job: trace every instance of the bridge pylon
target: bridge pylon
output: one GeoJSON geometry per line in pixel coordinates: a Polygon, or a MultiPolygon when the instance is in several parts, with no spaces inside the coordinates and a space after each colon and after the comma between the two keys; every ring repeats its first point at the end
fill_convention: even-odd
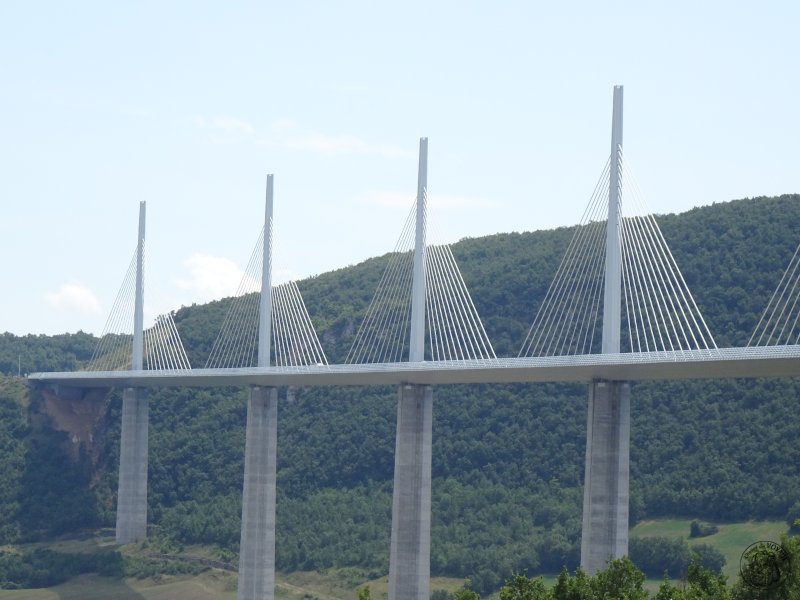
{"type": "MultiPolygon", "coordinates": [[[[388,600],[425,600],[429,599],[430,573],[431,477],[432,445],[432,414],[433,392],[431,386],[408,384],[399,386],[397,416],[389,577],[388,600]]],[[[409,362],[424,362],[425,339],[426,275],[427,138],[420,138],[419,163],[415,223],[415,241],[413,259],[409,362]]]]}
{"type": "MultiPolygon", "coordinates": [[[[248,396],[240,551],[237,591],[237,600],[270,600],[274,599],[275,575],[276,476],[277,444],[277,416],[278,400],[277,387],[250,386],[248,396]]],[[[272,261],[273,175],[267,175],[266,198],[258,329],[257,367],[269,369],[272,315],[272,287],[271,283],[272,261]]]]}
{"type": "MultiPolygon", "coordinates": [[[[147,490],[149,415],[149,408],[146,390],[139,388],[126,388],[123,393],[116,523],[116,543],[123,544],[134,542],[145,538],[147,531],[147,490]]],[[[142,371],[144,364],[143,337],[143,275],[146,203],[141,201],[139,213],[138,238],[135,262],[136,266],[132,360],[131,368],[135,371],[142,371]]]]}
{"type": "MultiPolygon", "coordinates": [[[[581,566],[590,576],[604,568],[608,560],[622,557],[628,553],[628,536],[630,449],[630,384],[622,381],[596,381],[589,383],[581,549],[581,566]]],[[[615,354],[620,352],[622,280],[622,255],[620,239],[620,199],[622,184],[620,163],[622,146],[623,86],[615,86],[613,97],[611,154],[609,165],[609,186],[603,307],[602,354],[615,354]]]]}

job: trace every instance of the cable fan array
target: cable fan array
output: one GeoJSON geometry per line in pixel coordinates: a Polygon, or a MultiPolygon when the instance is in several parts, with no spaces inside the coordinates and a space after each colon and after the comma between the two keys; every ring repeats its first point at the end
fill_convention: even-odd
{"type": "Polygon", "coordinates": [[[789,345],[797,345],[800,341],[800,246],[798,246],[766,308],[755,328],[748,342],[748,346],[789,345]]]}
{"type": "MultiPolygon", "coordinates": [[[[206,363],[206,368],[240,368],[258,366],[258,338],[260,295],[263,259],[264,229],[262,231],[235,296],[232,301],[206,363]]],[[[295,367],[313,365],[327,365],[327,360],[317,336],[297,285],[292,281],[271,288],[272,315],[271,322],[271,346],[272,364],[285,367],[295,367]]]]}
{"type": "MultiPolygon", "coordinates": [[[[136,251],[134,254],[106,324],[87,368],[91,371],[113,371],[128,370],[132,369],[133,319],[135,307],[136,267],[136,251]]],[[[147,370],[183,370],[191,368],[171,313],[157,316],[154,325],[143,331],[143,367],[147,370]]]]}
{"type": "MultiPolygon", "coordinates": [[[[451,251],[449,245],[429,245],[425,251],[426,273],[426,295],[425,304],[427,337],[426,358],[434,360],[471,360],[495,358],[495,354],[451,251]]],[[[399,239],[393,251],[347,356],[346,362],[352,364],[401,362],[407,360],[410,329],[416,214],[416,204],[409,213],[399,239]]]]}
{"type": "MultiPolygon", "coordinates": [[[[630,168],[626,164],[619,148],[620,176],[619,236],[620,240],[622,281],[622,323],[621,350],[636,352],[690,350],[717,348],[714,340],[652,214],[647,210],[630,168]]],[[[519,356],[552,356],[597,353],[601,342],[601,309],[604,290],[607,210],[610,175],[610,160],[604,169],[581,221],[577,228],[520,351],[519,356]]]]}

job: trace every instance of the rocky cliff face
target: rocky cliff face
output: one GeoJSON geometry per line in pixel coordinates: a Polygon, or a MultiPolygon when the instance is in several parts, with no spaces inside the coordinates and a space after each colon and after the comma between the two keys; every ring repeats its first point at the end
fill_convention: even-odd
{"type": "Polygon", "coordinates": [[[89,460],[93,471],[97,466],[101,455],[106,427],[106,416],[110,402],[108,389],[96,389],[82,390],[73,388],[59,391],[48,389],[41,389],[41,403],[38,407],[38,415],[32,410],[31,417],[32,424],[46,425],[43,421],[48,421],[51,428],[68,433],[68,440],[65,449],[75,463],[83,458],[89,460]]]}

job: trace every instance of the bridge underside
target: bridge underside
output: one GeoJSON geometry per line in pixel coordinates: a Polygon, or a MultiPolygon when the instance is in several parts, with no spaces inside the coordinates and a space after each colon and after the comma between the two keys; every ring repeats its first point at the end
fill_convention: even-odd
{"type": "Polygon", "coordinates": [[[728,348],[713,350],[563,356],[536,358],[505,358],[467,361],[384,363],[364,365],[326,365],[303,367],[280,367],[224,369],[200,369],[173,371],[134,371],[35,373],[28,376],[31,381],[81,387],[154,387],[279,386],[372,385],[488,383],[626,381],[772,377],[800,377],[800,345],[764,347],[728,348]]]}

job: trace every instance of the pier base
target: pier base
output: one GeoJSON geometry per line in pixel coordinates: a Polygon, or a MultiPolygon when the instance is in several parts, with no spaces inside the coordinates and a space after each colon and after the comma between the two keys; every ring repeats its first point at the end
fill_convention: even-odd
{"type": "Polygon", "coordinates": [[[430,579],[431,477],[432,435],[432,387],[420,385],[403,385],[399,388],[397,424],[389,578],[389,600],[429,600],[430,579]]]}
{"type": "Polygon", "coordinates": [[[275,565],[276,456],[277,452],[277,388],[250,387],[247,417],[240,555],[238,575],[237,600],[274,600],[275,565]]]}

